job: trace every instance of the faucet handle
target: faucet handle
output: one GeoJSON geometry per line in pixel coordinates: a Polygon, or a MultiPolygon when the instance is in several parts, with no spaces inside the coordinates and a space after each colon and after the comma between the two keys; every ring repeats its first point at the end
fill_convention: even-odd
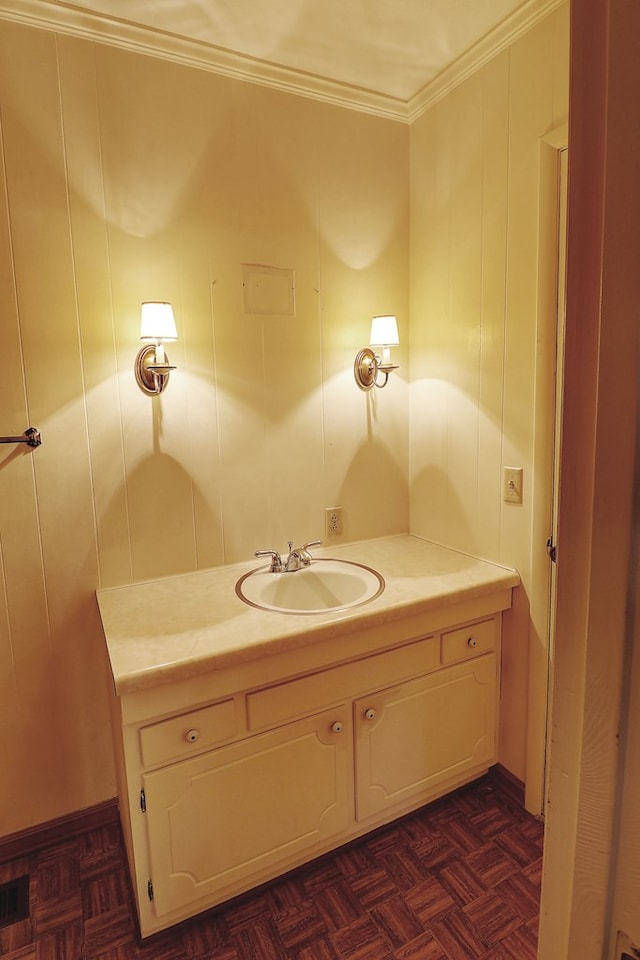
{"type": "Polygon", "coordinates": [[[305,566],[306,565],[310,564],[313,558],[311,556],[308,548],[321,545],[323,541],[318,539],[304,543],[299,549],[299,553],[305,566]]]}
{"type": "Polygon", "coordinates": [[[270,549],[266,549],[262,550],[257,550],[254,555],[258,558],[263,557],[271,557],[271,563],[270,572],[281,572],[282,568],[282,562],[280,554],[276,550],[270,549]]]}

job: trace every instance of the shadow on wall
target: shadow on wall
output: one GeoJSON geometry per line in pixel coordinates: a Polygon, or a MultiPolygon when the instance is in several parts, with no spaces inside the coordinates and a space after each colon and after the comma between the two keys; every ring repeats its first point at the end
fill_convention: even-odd
{"type": "MultiPolygon", "coordinates": [[[[206,493],[195,484],[192,476],[172,457],[159,451],[139,461],[135,468],[127,473],[126,488],[120,487],[111,499],[107,510],[98,520],[98,533],[101,565],[111,569],[110,578],[102,577],[102,587],[191,571],[198,567],[199,543],[203,554],[209,555],[222,538],[219,525],[208,502],[206,493]],[[123,565],[120,577],[104,555],[110,539],[110,531],[122,528],[124,510],[127,514],[130,548],[129,569],[126,573],[123,565]]],[[[121,541],[115,548],[122,548],[121,541]]]]}
{"type": "Polygon", "coordinates": [[[73,779],[82,781],[83,796],[91,797],[96,783],[110,778],[109,796],[114,795],[116,787],[113,763],[105,770],[105,756],[111,756],[110,716],[109,699],[112,680],[95,593],[82,591],[75,595],[69,606],[66,618],[57,626],[54,633],[55,655],[52,659],[46,680],[55,708],[66,722],[54,725],[57,748],[62,766],[63,783],[73,779]]]}
{"type": "Polygon", "coordinates": [[[375,514],[375,536],[379,537],[406,532],[409,526],[408,521],[407,477],[401,466],[383,443],[374,438],[360,445],[347,470],[339,494],[339,502],[344,508],[344,542],[353,539],[349,529],[367,530],[367,518],[375,514]]]}
{"type": "Polygon", "coordinates": [[[17,444],[14,446],[7,445],[4,449],[0,447],[0,452],[4,454],[0,458],[0,470],[2,470],[19,457],[26,455],[31,455],[34,451],[30,448],[22,444],[17,444]]]}
{"type": "Polygon", "coordinates": [[[410,491],[410,501],[413,506],[412,514],[419,518],[417,531],[419,535],[445,544],[454,549],[461,549],[473,553],[477,545],[476,533],[469,521],[468,513],[454,486],[450,475],[436,466],[430,465],[421,470],[411,482],[410,491]],[[446,521],[455,517],[455,531],[452,523],[446,521]]]}

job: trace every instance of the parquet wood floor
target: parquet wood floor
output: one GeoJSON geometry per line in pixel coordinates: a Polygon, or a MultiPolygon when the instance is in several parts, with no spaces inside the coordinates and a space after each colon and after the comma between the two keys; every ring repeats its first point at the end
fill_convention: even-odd
{"type": "Polygon", "coordinates": [[[31,917],[0,929],[0,956],[5,960],[470,960],[535,960],[543,841],[543,824],[526,814],[494,780],[487,776],[401,820],[251,893],[141,943],[138,937],[120,833],[117,826],[98,829],[25,858],[0,865],[0,883],[28,872],[31,877],[31,917]]]}

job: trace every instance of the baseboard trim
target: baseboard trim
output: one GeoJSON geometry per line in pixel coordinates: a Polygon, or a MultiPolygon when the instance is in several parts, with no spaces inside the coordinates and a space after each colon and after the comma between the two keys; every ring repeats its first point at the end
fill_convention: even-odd
{"type": "Polygon", "coordinates": [[[525,804],[525,783],[499,763],[490,768],[489,775],[508,796],[520,806],[524,808],[525,804]]]}
{"type": "Polygon", "coordinates": [[[15,833],[0,839],[0,863],[27,856],[47,847],[70,840],[87,831],[111,825],[119,820],[117,797],[90,807],[15,833]]]}
{"type": "MultiPolygon", "coordinates": [[[[111,825],[119,821],[119,810],[117,797],[101,803],[10,835],[0,839],[0,863],[26,856],[45,848],[71,839],[87,831],[111,825]]],[[[490,768],[488,774],[515,802],[524,808],[525,792],[525,784],[499,763],[490,768]]]]}

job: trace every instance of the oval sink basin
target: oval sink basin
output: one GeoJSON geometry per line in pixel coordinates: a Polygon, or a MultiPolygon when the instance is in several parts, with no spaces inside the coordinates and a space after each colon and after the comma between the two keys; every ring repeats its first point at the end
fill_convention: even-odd
{"type": "Polygon", "coordinates": [[[289,573],[271,573],[268,567],[263,567],[244,575],[236,584],[236,593],[245,603],[262,609],[291,614],[318,614],[349,609],[368,602],[381,594],[385,587],[384,579],[375,571],[367,566],[352,562],[332,559],[312,561],[310,566],[289,573]]]}

